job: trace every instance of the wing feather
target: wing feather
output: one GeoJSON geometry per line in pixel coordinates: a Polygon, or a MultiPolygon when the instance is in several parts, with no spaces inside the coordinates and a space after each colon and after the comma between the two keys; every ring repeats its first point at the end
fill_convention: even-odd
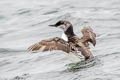
{"type": "Polygon", "coordinates": [[[83,36],[81,39],[87,47],[88,46],[89,46],[88,42],[92,43],[95,47],[96,43],[96,35],[93,31],[92,28],[88,27],[84,27],[81,32],[82,32],[83,36]]]}
{"type": "Polygon", "coordinates": [[[61,50],[68,53],[70,52],[70,48],[68,43],[64,40],[60,38],[56,37],[54,38],[52,38],[47,40],[43,40],[35,44],[31,45],[28,49],[29,51],[33,52],[44,51],[42,52],[46,51],[59,50],[61,50]]]}

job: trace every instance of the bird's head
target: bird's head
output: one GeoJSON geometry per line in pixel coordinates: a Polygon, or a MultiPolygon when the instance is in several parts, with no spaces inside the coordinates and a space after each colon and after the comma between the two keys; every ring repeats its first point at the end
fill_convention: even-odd
{"type": "Polygon", "coordinates": [[[70,28],[72,25],[69,21],[61,20],[56,23],[52,25],[48,25],[52,27],[57,27],[62,29],[63,31],[67,31],[69,27],[70,28]]]}

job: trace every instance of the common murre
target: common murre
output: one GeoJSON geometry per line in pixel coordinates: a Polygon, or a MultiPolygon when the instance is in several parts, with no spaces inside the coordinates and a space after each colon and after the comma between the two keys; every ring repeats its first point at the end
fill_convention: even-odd
{"type": "Polygon", "coordinates": [[[80,39],[75,33],[74,33],[72,24],[68,21],[62,20],[60,22],[59,20],[56,24],[52,25],[49,26],[58,27],[62,29],[63,29],[64,32],[68,39],[68,43],[70,44],[71,42],[79,52],[80,50],[83,56],[84,54],[86,60],[87,59],[92,55],[92,54],[89,49],[89,42],[93,44],[95,47],[96,43],[96,38],[95,40],[96,35],[90,27],[84,27],[81,31],[83,35],[80,39]]]}
{"type": "Polygon", "coordinates": [[[62,38],[57,37],[48,39],[49,40],[43,40],[33,45],[28,48],[29,51],[34,51],[32,52],[36,51],[34,52],[41,51],[46,51],[57,50],[61,50],[65,52],[69,53],[73,51],[80,51],[85,58],[86,59],[88,59],[92,54],[89,50],[89,43],[87,42],[91,42],[95,47],[96,41],[95,37],[96,37],[91,28],[85,27],[82,29],[82,34],[83,34],[82,38],[79,38],[78,35],[77,37],[73,31],[73,27],[71,23],[69,21],[62,20],[58,21],[56,24],[52,25],[48,25],[54,27],[58,27],[62,29],[64,31],[63,36],[62,38]]]}

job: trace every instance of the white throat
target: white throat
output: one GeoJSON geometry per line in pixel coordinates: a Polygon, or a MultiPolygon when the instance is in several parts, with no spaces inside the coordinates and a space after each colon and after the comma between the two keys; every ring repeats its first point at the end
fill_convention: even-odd
{"type": "Polygon", "coordinates": [[[63,32],[61,37],[63,40],[68,41],[68,39],[65,33],[63,32]]]}

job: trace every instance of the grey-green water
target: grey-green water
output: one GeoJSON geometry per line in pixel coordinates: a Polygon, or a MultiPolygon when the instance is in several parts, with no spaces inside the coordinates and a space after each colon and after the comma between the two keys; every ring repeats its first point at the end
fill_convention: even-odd
{"type": "Polygon", "coordinates": [[[119,0],[0,0],[0,80],[119,80],[120,78],[120,4],[119,6],[120,2],[119,0]],[[71,66],[67,66],[72,63],[66,57],[63,52],[59,51],[47,52],[43,53],[41,52],[32,54],[28,52],[27,53],[27,49],[31,44],[41,41],[39,40],[47,39],[53,37],[60,37],[62,32],[60,29],[50,28],[48,25],[56,22],[61,19],[65,19],[70,21],[73,24],[75,33],[79,36],[81,36],[81,31],[82,27],[87,26],[91,26],[96,34],[97,34],[97,44],[95,48],[93,46],[91,49],[92,52],[95,57],[95,61],[88,63],[90,64],[85,64],[74,66],[77,64],[71,64],[73,70],[75,66],[81,68],[74,72],[67,69],[71,66]]]}

